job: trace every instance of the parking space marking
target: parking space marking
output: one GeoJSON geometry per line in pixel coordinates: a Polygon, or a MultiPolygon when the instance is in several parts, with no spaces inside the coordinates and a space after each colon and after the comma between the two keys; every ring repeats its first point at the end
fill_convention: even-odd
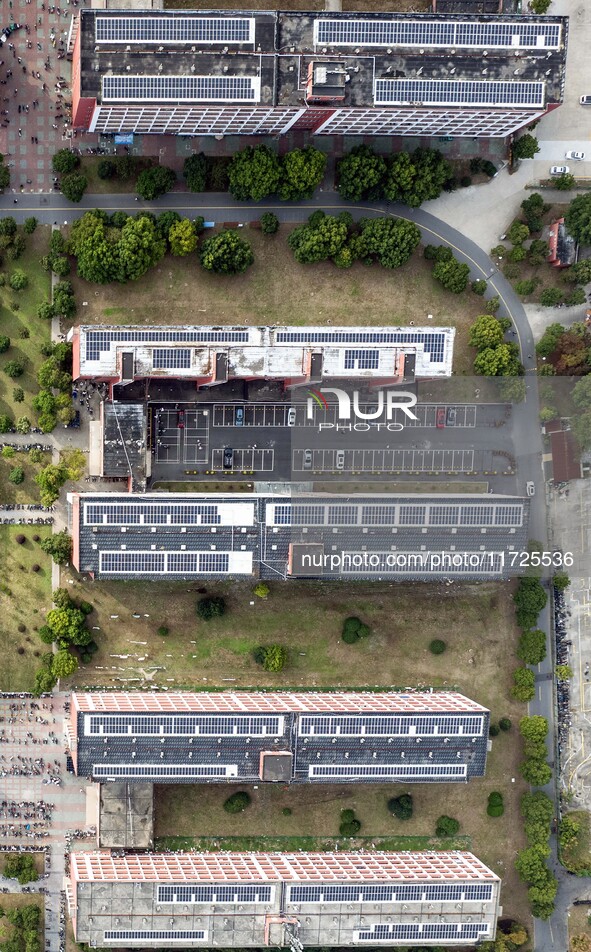
{"type": "Polygon", "coordinates": [[[183,448],[183,462],[193,464],[207,464],[209,456],[209,425],[210,415],[208,409],[197,408],[186,411],[185,417],[186,421],[183,448]]]}
{"type": "MultiPolygon", "coordinates": [[[[242,405],[243,415],[243,422],[237,426],[244,427],[284,427],[288,425],[288,419],[289,405],[283,404],[269,404],[253,405],[242,405]]],[[[236,405],[223,405],[219,404],[213,406],[213,426],[224,427],[236,427],[236,405]]],[[[300,413],[303,417],[305,409],[301,408],[300,413]]]]}
{"type": "MultiPolygon", "coordinates": [[[[243,421],[239,426],[250,427],[259,426],[268,428],[287,426],[290,406],[285,404],[261,404],[257,405],[215,404],[213,408],[213,427],[236,427],[236,408],[242,405],[243,413],[243,421]]],[[[436,428],[437,411],[442,405],[446,412],[446,426],[458,429],[476,427],[477,406],[471,405],[417,404],[413,411],[418,419],[412,420],[403,412],[394,408],[391,422],[402,424],[406,428],[436,428]],[[452,423],[451,411],[454,415],[452,423]]],[[[347,423],[337,418],[337,405],[331,405],[325,410],[313,406],[314,415],[312,420],[307,419],[307,405],[299,404],[294,407],[296,416],[294,426],[299,427],[310,427],[317,428],[320,423],[328,424],[347,423]]],[[[376,406],[369,404],[360,406],[361,413],[370,413],[376,406]]]]}
{"type": "MultiPolygon", "coordinates": [[[[317,472],[362,472],[375,473],[388,472],[429,473],[433,472],[458,473],[472,473],[474,469],[474,451],[466,450],[364,449],[312,449],[312,465],[305,468],[317,472]],[[342,466],[336,467],[337,455],[342,452],[344,457],[342,466]]],[[[295,449],[292,455],[292,467],[294,471],[300,472],[304,470],[304,449],[295,449]]]]}
{"type": "Polygon", "coordinates": [[[223,467],[223,448],[214,448],[212,451],[212,469],[227,472],[272,472],[274,467],[274,450],[270,449],[248,448],[237,448],[233,450],[233,464],[231,469],[227,469],[223,467]]]}

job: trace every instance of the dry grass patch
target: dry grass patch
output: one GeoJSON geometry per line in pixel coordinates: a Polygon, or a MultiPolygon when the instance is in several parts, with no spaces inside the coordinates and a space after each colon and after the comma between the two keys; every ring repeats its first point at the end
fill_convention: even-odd
{"type": "Polygon", "coordinates": [[[44,615],[51,607],[51,560],[32,539],[33,535],[39,535],[42,539],[51,534],[51,528],[46,526],[14,526],[0,525],[0,653],[2,657],[2,666],[0,672],[0,690],[7,692],[29,691],[33,688],[35,672],[39,664],[38,657],[49,649],[38,637],[35,629],[44,624],[44,615]],[[20,546],[15,540],[20,533],[26,537],[26,542],[20,546]],[[41,567],[38,572],[31,571],[35,563],[41,567]],[[25,625],[25,631],[19,633],[18,626],[25,625]]]}
{"type": "Polygon", "coordinates": [[[572,905],[568,911],[567,915],[569,942],[569,948],[570,952],[585,952],[585,947],[582,943],[578,944],[572,941],[577,937],[582,936],[586,937],[588,944],[587,949],[591,949],[591,927],[589,921],[589,916],[591,909],[591,905],[572,905]]]}
{"type": "Polygon", "coordinates": [[[482,310],[482,300],[470,292],[458,296],[441,288],[431,277],[431,263],[424,260],[420,248],[409,262],[393,271],[375,265],[368,267],[358,263],[344,272],[328,262],[311,265],[298,265],[287,244],[288,226],[283,226],[277,236],[267,236],[252,228],[245,235],[253,247],[255,263],[244,276],[223,277],[204,272],[194,256],[186,258],[167,256],[138,282],[102,286],[89,283],[75,276],[73,282],[78,303],[87,302],[85,307],[79,308],[78,319],[90,324],[97,323],[157,325],[164,323],[177,324],[253,325],[262,324],[284,325],[408,326],[412,320],[417,325],[454,326],[458,329],[454,358],[455,374],[470,372],[474,355],[467,343],[468,327],[482,310]]]}

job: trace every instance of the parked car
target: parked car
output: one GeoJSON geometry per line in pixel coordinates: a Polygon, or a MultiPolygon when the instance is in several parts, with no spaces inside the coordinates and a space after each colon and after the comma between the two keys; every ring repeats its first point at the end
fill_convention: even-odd
{"type": "Polygon", "coordinates": [[[223,449],[223,469],[232,469],[233,465],[233,449],[228,447],[223,449]]]}
{"type": "Polygon", "coordinates": [[[584,95],[580,97],[580,104],[585,105],[591,105],[591,95],[584,95]]]}
{"type": "Polygon", "coordinates": [[[296,410],[293,406],[288,410],[287,421],[287,425],[290,427],[294,426],[296,422],[296,410]]]}
{"type": "Polygon", "coordinates": [[[573,160],[585,160],[585,152],[579,151],[570,150],[565,153],[565,158],[573,160]]]}
{"type": "Polygon", "coordinates": [[[527,495],[531,497],[535,495],[535,485],[533,481],[528,481],[526,484],[526,489],[527,495]]]}
{"type": "Polygon", "coordinates": [[[338,449],[335,456],[336,468],[338,470],[343,470],[345,463],[345,453],[343,449],[338,449]]]}
{"type": "Polygon", "coordinates": [[[177,421],[177,427],[182,430],[185,426],[185,414],[184,410],[180,410],[179,412],[178,410],[177,421]]]}
{"type": "Polygon", "coordinates": [[[237,407],[235,410],[235,421],[234,419],[235,426],[242,426],[244,421],[244,411],[243,407],[237,407]]]}
{"type": "Polygon", "coordinates": [[[570,168],[567,166],[552,166],[550,169],[550,175],[555,176],[564,175],[570,173],[570,168]]]}
{"type": "Polygon", "coordinates": [[[446,423],[447,426],[454,426],[456,422],[456,415],[457,413],[456,408],[452,407],[447,408],[446,423]]]}
{"type": "Polygon", "coordinates": [[[437,428],[444,428],[446,419],[446,412],[444,407],[440,407],[437,409],[436,420],[436,424],[437,428]]]}
{"type": "Polygon", "coordinates": [[[312,469],[312,453],[311,449],[304,449],[303,454],[303,469],[312,469]]]}

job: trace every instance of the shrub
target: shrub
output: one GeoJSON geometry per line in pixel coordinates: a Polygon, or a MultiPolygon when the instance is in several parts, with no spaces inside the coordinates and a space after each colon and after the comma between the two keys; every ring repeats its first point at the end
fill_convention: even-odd
{"type": "Polygon", "coordinates": [[[526,296],[534,293],[536,287],[536,283],[535,279],[531,278],[532,279],[524,279],[516,282],[514,286],[516,293],[522,296],[526,296]]]}
{"type": "Polygon", "coordinates": [[[482,279],[476,279],[471,284],[471,291],[479,296],[483,296],[486,292],[487,288],[487,282],[482,279]]]}
{"type": "Polygon", "coordinates": [[[370,632],[369,626],[364,623],[358,618],[354,616],[350,616],[344,621],[342,632],[342,640],[348,644],[352,644],[364,637],[368,636],[370,632]]]}
{"type": "Polygon", "coordinates": [[[23,534],[19,534],[15,537],[15,541],[20,545],[24,544],[26,542],[26,538],[23,534]]]}
{"type": "Polygon", "coordinates": [[[564,295],[560,289],[556,288],[547,288],[540,294],[540,303],[544,306],[549,306],[547,307],[555,306],[563,301],[564,295]]]}
{"type": "Polygon", "coordinates": [[[527,702],[533,699],[535,695],[535,676],[533,671],[525,667],[520,667],[515,670],[513,675],[514,683],[511,692],[513,697],[522,702],[527,702]]]}
{"type": "Polygon", "coordinates": [[[438,818],[436,826],[436,835],[440,837],[447,836],[454,836],[458,833],[460,826],[459,821],[446,815],[443,815],[438,818]]]}
{"type": "Polygon", "coordinates": [[[488,797],[487,810],[487,815],[491,817],[499,817],[503,815],[504,811],[504,807],[502,794],[493,791],[488,797]]]}
{"type": "Polygon", "coordinates": [[[500,296],[494,296],[485,302],[484,307],[485,312],[489,314],[496,314],[500,307],[500,296]]]}
{"type": "Polygon", "coordinates": [[[90,602],[82,601],[78,606],[80,610],[85,615],[89,615],[93,610],[93,606],[90,602]]]}
{"type": "Polygon", "coordinates": [[[269,586],[264,582],[259,582],[255,587],[253,591],[255,595],[263,599],[267,598],[269,594],[270,590],[269,586]]]}
{"type": "Polygon", "coordinates": [[[99,179],[106,180],[113,178],[117,171],[117,166],[112,160],[104,159],[98,163],[97,172],[99,179]]]}
{"type": "Polygon", "coordinates": [[[391,798],[388,802],[387,806],[388,810],[392,815],[401,820],[406,820],[411,818],[413,814],[413,797],[409,794],[403,794],[395,798],[391,798]]]}
{"type": "Polygon", "coordinates": [[[5,353],[9,349],[10,345],[10,338],[4,335],[0,335],[0,353],[5,353]]]}
{"type": "Polygon", "coordinates": [[[346,822],[341,822],[339,827],[339,831],[340,835],[345,836],[354,836],[361,828],[361,822],[356,818],[355,818],[346,822]]]}
{"type": "Polygon", "coordinates": [[[12,290],[17,291],[25,289],[28,284],[28,277],[22,269],[16,269],[10,274],[9,281],[9,285],[12,290]]]}
{"type": "Polygon", "coordinates": [[[282,815],[285,816],[291,816],[293,811],[292,810],[292,809],[288,807],[284,807],[282,810],[282,815]]]}
{"type": "Polygon", "coordinates": [[[491,723],[489,727],[489,736],[491,737],[495,737],[499,735],[500,731],[500,729],[498,725],[494,723],[491,723]]]}
{"type": "Polygon", "coordinates": [[[274,234],[278,231],[279,225],[279,219],[273,212],[267,212],[262,215],[260,219],[261,231],[265,234],[274,234]]]}
{"type": "Polygon", "coordinates": [[[196,606],[197,615],[203,620],[208,621],[216,617],[220,617],[225,614],[226,608],[225,598],[218,596],[211,596],[200,599],[196,606]]]}
{"type": "Polygon", "coordinates": [[[23,225],[23,229],[26,234],[31,234],[35,231],[38,224],[38,220],[34,217],[30,217],[25,219],[23,225]]]}
{"type": "Polygon", "coordinates": [[[439,655],[444,653],[447,646],[443,640],[435,639],[430,642],[429,647],[430,652],[435,655],[439,655]]]}
{"type": "Polygon", "coordinates": [[[227,798],[223,805],[223,809],[230,814],[236,814],[244,811],[251,804],[251,796],[245,791],[237,791],[227,798]]]}
{"type": "Polygon", "coordinates": [[[461,187],[468,187],[472,185],[472,180],[471,176],[467,175],[466,176],[462,176],[460,179],[460,183],[461,187]]]}
{"type": "Polygon", "coordinates": [[[499,726],[502,732],[507,732],[512,728],[512,723],[510,719],[506,717],[504,717],[499,720],[499,726]]]}
{"type": "Polygon", "coordinates": [[[4,367],[4,371],[11,379],[15,379],[19,377],[23,374],[24,370],[24,364],[22,360],[18,359],[14,359],[6,363],[4,367]]]}
{"type": "Polygon", "coordinates": [[[169,628],[166,626],[160,626],[157,631],[158,635],[164,637],[168,636],[169,632],[169,628]]]}
{"type": "Polygon", "coordinates": [[[264,647],[264,656],[262,661],[262,665],[265,670],[271,672],[278,672],[282,670],[287,662],[288,658],[288,650],[285,646],[277,644],[272,644],[264,647]]]}
{"type": "Polygon", "coordinates": [[[10,470],[8,479],[12,484],[17,485],[21,484],[25,478],[24,470],[20,467],[15,467],[10,470]]]}

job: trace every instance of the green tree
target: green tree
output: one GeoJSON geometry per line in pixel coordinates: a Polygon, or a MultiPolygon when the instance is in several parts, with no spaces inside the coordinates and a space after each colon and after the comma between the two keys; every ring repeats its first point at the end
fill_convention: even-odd
{"type": "Polygon", "coordinates": [[[142,171],[138,177],[136,184],[136,192],[145,200],[152,201],[170,191],[173,187],[176,181],[176,176],[173,170],[165,166],[158,165],[149,168],[142,171]]]}
{"type": "Polygon", "coordinates": [[[12,397],[14,402],[19,403],[24,401],[24,395],[25,397],[24,390],[20,387],[14,387],[12,393],[12,397]]]}
{"type": "Polygon", "coordinates": [[[51,506],[59,496],[59,491],[67,479],[67,474],[65,469],[62,465],[48,464],[34,478],[40,489],[41,503],[45,506],[51,506]]]}
{"type": "Polygon", "coordinates": [[[364,144],[353,148],[337,165],[337,188],[342,198],[349,201],[358,202],[367,197],[376,198],[380,195],[387,170],[385,159],[364,144]]]}
{"type": "Polygon", "coordinates": [[[540,742],[545,741],[548,733],[548,722],[546,718],[537,715],[525,716],[520,720],[520,732],[525,741],[540,742]]]}
{"type": "Polygon", "coordinates": [[[24,362],[20,359],[16,359],[7,361],[3,368],[5,373],[12,379],[16,379],[22,375],[24,371],[24,362]]]}
{"type": "Polygon", "coordinates": [[[545,659],[546,655],[546,636],[545,632],[539,629],[524,631],[520,637],[517,650],[517,655],[525,664],[536,665],[545,659]]]}
{"type": "Polygon", "coordinates": [[[570,277],[575,281],[582,284],[587,284],[591,282],[591,259],[587,258],[583,258],[568,269],[567,274],[570,277]]]}
{"type": "Polygon", "coordinates": [[[63,281],[54,286],[53,297],[53,308],[56,314],[60,315],[67,319],[73,317],[76,311],[76,305],[71,283],[67,281],[63,281]]]}
{"type": "Polygon", "coordinates": [[[279,228],[279,219],[273,212],[267,212],[261,215],[260,222],[262,234],[275,234],[279,228]]]}
{"type": "Polygon", "coordinates": [[[500,307],[500,296],[494,296],[486,301],[484,305],[484,309],[487,314],[496,314],[500,307]]]}
{"type": "Polygon", "coordinates": [[[10,171],[8,167],[4,164],[4,158],[2,155],[0,162],[0,190],[3,191],[10,185],[10,171]]]}
{"type": "MultiPolygon", "coordinates": [[[[158,215],[155,223],[157,232],[159,236],[167,241],[169,240],[170,231],[173,225],[174,225],[182,220],[180,214],[173,210],[166,210],[158,215]]],[[[120,226],[122,228],[126,222],[124,220],[120,226]]]]}
{"type": "Polygon", "coordinates": [[[193,224],[188,219],[184,219],[172,225],[169,234],[169,241],[171,253],[176,256],[185,256],[192,253],[196,250],[198,241],[193,224]]]}
{"type": "Polygon", "coordinates": [[[97,174],[100,179],[105,180],[109,180],[116,176],[117,168],[116,163],[109,159],[103,159],[98,163],[97,170],[97,174]]]}
{"type": "Polygon", "coordinates": [[[200,251],[200,260],[203,267],[207,270],[219,274],[230,275],[243,273],[254,263],[254,257],[251,247],[247,241],[241,238],[235,230],[225,230],[203,241],[200,251]]]}
{"type": "Polygon", "coordinates": [[[511,343],[504,343],[494,348],[485,348],[476,355],[474,362],[474,373],[485,376],[518,376],[522,370],[518,357],[518,349],[516,345],[511,343]]]}
{"type": "Polygon", "coordinates": [[[74,172],[61,178],[60,187],[61,191],[65,198],[74,203],[80,202],[86,190],[88,183],[87,179],[82,173],[74,172]]]}
{"type": "Polygon", "coordinates": [[[433,277],[445,288],[453,293],[459,294],[463,292],[467,287],[469,276],[469,267],[466,263],[461,263],[453,257],[450,261],[437,262],[433,269],[433,277]]]}
{"type": "Polygon", "coordinates": [[[5,414],[0,414],[0,433],[5,433],[9,432],[12,428],[13,422],[9,416],[5,414]]]}
{"type": "Polygon", "coordinates": [[[52,259],[51,270],[60,277],[66,277],[70,272],[70,264],[68,258],[64,256],[57,256],[52,259]]]}
{"type": "Polygon", "coordinates": [[[565,223],[568,231],[581,245],[591,245],[591,193],[586,192],[573,199],[570,204],[565,216],[565,223]]]}
{"type": "Polygon", "coordinates": [[[528,279],[525,279],[515,282],[514,286],[516,293],[523,297],[528,296],[534,293],[536,286],[536,279],[532,278],[528,279]]]}
{"type": "Polygon", "coordinates": [[[12,290],[17,291],[25,289],[28,284],[28,278],[25,272],[21,269],[16,269],[10,274],[8,283],[12,290]]]}
{"type": "Polygon", "coordinates": [[[251,796],[245,791],[237,791],[227,798],[223,805],[223,809],[230,814],[236,814],[244,811],[251,804],[251,796]]]}
{"type": "Polygon", "coordinates": [[[553,576],[552,581],[553,586],[556,590],[563,593],[570,584],[570,578],[564,571],[558,572],[553,576]]]}
{"type": "Polygon", "coordinates": [[[530,0],[529,5],[533,14],[537,15],[542,15],[546,14],[551,4],[552,0],[530,0]]]}
{"type": "Polygon", "coordinates": [[[275,152],[265,145],[261,145],[254,147],[249,146],[234,154],[228,168],[229,186],[232,196],[240,201],[260,201],[266,197],[278,192],[282,173],[280,160],[275,152]]]}
{"type": "Polygon", "coordinates": [[[516,616],[519,627],[526,629],[532,628],[536,623],[538,616],[545,606],[547,602],[547,595],[538,578],[524,577],[520,579],[519,584],[514,596],[514,601],[516,608],[516,616]]]}
{"type": "Polygon", "coordinates": [[[308,222],[295,228],[288,237],[288,243],[294,254],[295,259],[300,263],[315,263],[337,255],[346,243],[348,235],[347,224],[338,217],[326,215],[322,212],[318,212],[309,217],[308,222]]]}
{"type": "Polygon", "coordinates": [[[207,173],[207,161],[204,153],[198,153],[190,156],[185,160],[183,168],[183,175],[186,180],[187,188],[192,192],[201,192],[205,190],[207,173]]]}
{"type": "MultiPolygon", "coordinates": [[[[20,885],[24,885],[38,880],[38,874],[35,865],[33,853],[9,853],[5,854],[4,874],[6,878],[13,879],[17,879],[20,885]]],[[[30,921],[29,916],[26,920],[30,921]]]]}
{"type": "Polygon", "coordinates": [[[547,881],[548,871],[546,864],[546,860],[550,855],[550,848],[544,844],[536,844],[520,851],[515,862],[515,866],[519,874],[521,879],[527,883],[535,885],[542,885],[547,881]]]}
{"type": "Polygon", "coordinates": [[[411,818],[413,814],[413,799],[411,794],[403,794],[389,800],[388,799],[387,808],[392,815],[401,820],[406,820],[411,818]]]}
{"type": "Polygon", "coordinates": [[[52,158],[52,165],[53,171],[59,174],[68,174],[73,172],[80,164],[80,157],[69,149],[65,148],[56,152],[52,158]]]}
{"type": "Polygon", "coordinates": [[[38,224],[38,220],[34,217],[29,217],[24,220],[23,227],[25,234],[31,234],[35,231],[38,224]]]}
{"type": "Polygon", "coordinates": [[[455,836],[458,832],[460,828],[460,822],[456,819],[442,814],[438,819],[436,823],[436,836],[440,837],[455,836]]]}
{"type": "Polygon", "coordinates": [[[54,655],[52,667],[52,672],[56,678],[65,678],[71,675],[78,667],[78,660],[69,650],[60,650],[54,655]]]}
{"type": "Polygon", "coordinates": [[[564,292],[558,288],[545,288],[540,295],[540,303],[546,307],[553,307],[562,302],[564,298],[564,292]]]}
{"type": "Polygon", "coordinates": [[[144,274],[163,257],[166,251],[166,243],[164,239],[158,237],[154,222],[145,217],[128,218],[123,228],[118,244],[119,258],[119,281],[136,280],[144,274]]]}
{"type": "Polygon", "coordinates": [[[562,191],[569,191],[575,188],[576,184],[576,177],[571,173],[566,173],[553,179],[553,187],[562,191]]]}
{"type": "Polygon", "coordinates": [[[482,279],[477,279],[471,282],[471,288],[472,292],[479,296],[483,296],[486,292],[488,286],[486,281],[482,279]]]}
{"type": "Polygon", "coordinates": [[[545,263],[549,254],[549,247],[546,241],[539,239],[535,239],[531,243],[528,253],[528,263],[534,266],[537,266],[545,263]]]}
{"type": "Polygon", "coordinates": [[[279,188],[279,198],[284,201],[300,201],[311,198],[324,177],[327,158],[326,154],[309,145],[302,149],[295,149],[284,155],[281,164],[281,178],[279,188]]]}
{"type": "Polygon", "coordinates": [[[549,357],[556,349],[558,341],[567,329],[559,323],[553,323],[547,327],[536,347],[536,353],[541,357],[549,357]]]}
{"type": "Polygon", "coordinates": [[[452,171],[448,161],[437,150],[418,148],[410,155],[404,152],[394,155],[390,161],[384,187],[385,197],[391,201],[401,201],[412,207],[417,207],[426,201],[437,198],[441,193],[444,183],[450,178],[452,171]]]}
{"type": "Polygon", "coordinates": [[[530,232],[537,232],[541,230],[542,226],[542,216],[549,210],[550,206],[545,204],[542,194],[534,192],[520,204],[525,220],[530,232]]]}
{"type": "Polygon", "coordinates": [[[31,423],[28,417],[22,415],[16,422],[15,428],[17,433],[26,434],[30,432],[31,428],[31,423]]]}
{"type": "Polygon", "coordinates": [[[21,484],[25,478],[24,470],[20,467],[15,467],[10,470],[8,479],[12,484],[17,485],[21,484]]]}
{"type": "Polygon", "coordinates": [[[46,301],[40,304],[37,309],[37,315],[40,319],[45,320],[52,320],[55,315],[55,312],[52,304],[46,301]]]}
{"type": "Polygon", "coordinates": [[[507,239],[514,245],[521,245],[529,236],[529,230],[528,226],[524,224],[517,219],[515,219],[511,225],[507,232],[507,239]]]}
{"type": "Polygon", "coordinates": [[[526,133],[513,143],[513,154],[516,159],[533,158],[540,150],[537,138],[529,133],[526,133]]]}
{"type": "Polygon", "coordinates": [[[0,354],[5,352],[9,349],[11,342],[9,337],[0,334],[0,354]]]}
{"type": "Polygon", "coordinates": [[[400,266],[410,259],[420,242],[420,231],[414,223],[401,219],[396,219],[389,217],[362,219],[360,223],[362,242],[367,256],[373,257],[384,267],[393,269],[400,266]]]}
{"type": "Polygon", "coordinates": [[[568,680],[572,678],[573,674],[572,668],[566,664],[560,664],[556,666],[556,678],[559,682],[568,680]]]}
{"type": "Polygon", "coordinates": [[[480,350],[487,348],[494,348],[502,343],[504,336],[504,331],[502,325],[497,318],[491,315],[480,315],[470,327],[469,338],[469,345],[480,350]]]}
{"type": "Polygon", "coordinates": [[[271,672],[279,672],[284,668],[288,660],[288,650],[285,646],[278,644],[271,644],[264,647],[264,659],[262,663],[265,670],[271,672]]]}
{"type": "Polygon", "coordinates": [[[72,545],[72,540],[66,529],[58,533],[54,533],[40,542],[40,548],[47,554],[51,555],[55,563],[59,565],[67,564],[70,560],[72,545]]]}
{"type": "Polygon", "coordinates": [[[515,670],[513,676],[514,683],[511,692],[513,697],[518,700],[523,702],[527,702],[533,699],[535,695],[535,676],[532,670],[525,667],[520,667],[515,670]]]}
{"type": "Polygon", "coordinates": [[[208,621],[213,618],[222,616],[226,610],[226,605],[224,597],[209,596],[199,600],[196,607],[197,615],[203,620],[208,621]]]}

